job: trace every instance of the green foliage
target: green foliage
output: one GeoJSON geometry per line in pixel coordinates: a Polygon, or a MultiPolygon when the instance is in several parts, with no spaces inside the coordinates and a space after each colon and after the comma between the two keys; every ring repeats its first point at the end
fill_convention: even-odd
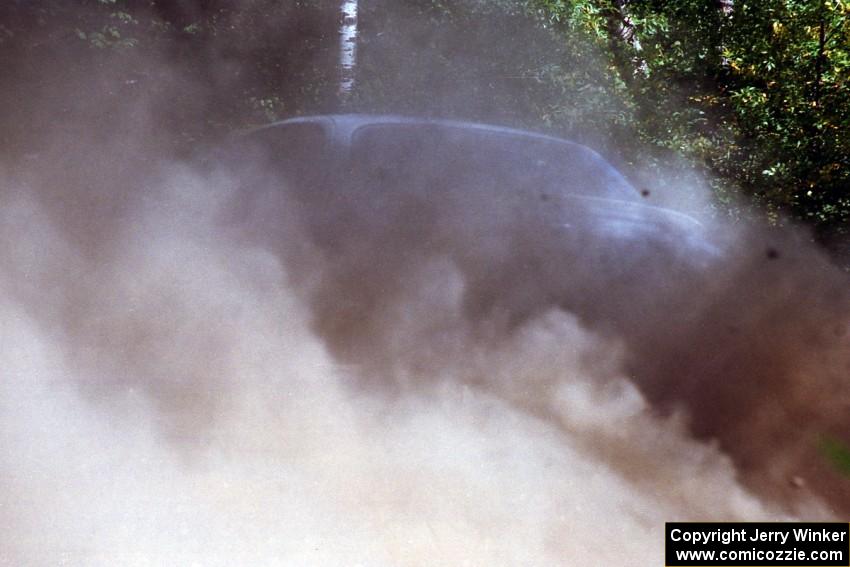
{"type": "Polygon", "coordinates": [[[607,96],[622,98],[635,113],[623,119],[634,122],[635,132],[647,146],[665,149],[709,170],[719,196],[742,191],[773,221],[779,211],[814,225],[825,237],[845,234],[850,218],[850,19],[850,0],[774,0],[722,2],[683,0],[677,2],[612,0],[534,0],[533,4],[548,24],[556,26],[568,43],[575,44],[577,35],[603,53],[609,70],[619,78],[607,96]]]}
{"type": "Polygon", "coordinates": [[[820,443],[820,450],[834,468],[839,472],[845,476],[850,477],[850,447],[838,440],[830,437],[824,437],[820,443]]]}
{"type": "Polygon", "coordinates": [[[112,48],[125,48],[134,46],[139,42],[135,38],[129,37],[123,37],[118,27],[111,25],[106,25],[97,30],[86,33],[78,29],[75,30],[78,37],[83,40],[89,42],[91,46],[99,49],[112,48]]]}
{"type": "Polygon", "coordinates": [[[271,96],[266,98],[250,97],[249,99],[251,106],[254,111],[262,114],[266,121],[270,122],[279,120],[285,117],[285,103],[277,96],[271,96]]]}

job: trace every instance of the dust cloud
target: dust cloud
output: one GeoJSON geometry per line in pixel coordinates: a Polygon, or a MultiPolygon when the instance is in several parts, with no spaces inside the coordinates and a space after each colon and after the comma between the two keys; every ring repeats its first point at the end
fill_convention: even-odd
{"type": "MultiPolygon", "coordinates": [[[[339,366],[309,326],[307,307],[295,297],[279,259],[261,248],[243,246],[223,236],[215,221],[223,196],[217,182],[184,172],[177,174],[115,234],[117,256],[71,294],[68,289],[90,268],[36,204],[23,197],[3,202],[3,233],[21,245],[4,249],[2,355],[7,367],[2,395],[4,563],[11,565],[100,564],[283,564],[292,565],[557,564],[606,559],[635,565],[659,556],[659,523],[670,518],[767,518],[760,504],[737,485],[731,464],[715,449],[688,440],[679,423],[651,418],[640,394],[616,374],[618,352],[599,353],[613,377],[601,385],[581,359],[602,347],[569,314],[554,312],[530,323],[497,350],[476,352],[478,372],[493,372],[491,387],[464,386],[468,359],[447,364],[428,395],[408,394],[389,400],[350,389],[350,371],[339,366]],[[558,426],[534,417],[524,407],[541,403],[550,391],[558,426]],[[73,310],[74,319],[63,326],[53,314],[73,310]],[[28,289],[20,294],[10,289],[23,281],[28,289]]],[[[420,289],[426,305],[411,300],[411,309],[436,308],[450,316],[457,307],[459,281],[435,268],[445,289],[420,289]]]]}
{"type": "MultiPolygon", "coordinates": [[[[75,159],[91,156],[62,186],[63,202],[56,203],[59,170],[26,166],[5,175],[0,220],[2,238],[2,353],[5,369],[1,387],[3,563],[10,565],[190,564],[371,565],[551,565],[606,561],[636,566],[659,560],[663,521],[828,517],[825,503],[797,497],[794,508],[742,485],[736,462],[715,443],[692,439],[689,411],[703,432],[734,432],[762,442],[763,429],[708,425],[698,402],[630,374],[630,366],[649,363],[631,352],[629,340],[589,328],[577,315],[544,303],[509,325],[471,314],[464,301],[470,286],[458,257],[437,253],[408,264],[374,263],[397,271],[376,271],[374,277],[401,283],[362,325],[356,349],[345,349],[358,327],[322,327],[324,293],[333,288],[356,296],[376,281],[353,278],[314,238],[278,187],[246,195],[245,185],[225,171],[148,159],[146,176],[107,159],[110,149],[86,147],[75,159]],[[681,402],[665,415],[652,404],[681,402]]],[[[674,345],[686,362],[704,338],[693,328],[674,345]]],[[[821,395],[798,386],[796,404],[823,402],[821,395]]],[[[758,402],[741,394],[741,413],[750,417],[758,402]]],[[[758,344],[759,328],[739,331],[758,344]]],[[[364,249],[375,258],[393,251],[364,249]]],[[[699,378],[683,372],[682,385],[699,378]]]]}
{"type": "MultiPolygon", "coordinates": [[[[245,157],[240,175],[225,166],[178,158],[162,147],[157,104],[143,95],[109,109],[85,86],[75,103],[85,110],[39,133],[39,151],[4,164],[0,176],[0,440],[0,565],[495,565],[652,564],[662,561],[664,521],[822,519],[850,511],[847,480],[824,455],[818,439],[846,433],[847,317],[846,277],[799,236],[708,224],[720,253],[678,258],[688,271],[669,272],[670,255],[639,246],[613,252],[578,241],[591,263],[571,267],[558,260],[564,251],[518,203],[465,187],[430,202],[415,191],[397,207],[369,208],[371,194],[353,195],[342,184],[318,195],[283,185],[266,159],[245,157]],[[594,287],[598,267],[615,265],[628,269],[603,287],[594,287]]],[[[535,206],[562,207],[557,194],[535,206]]],[[[170,89],[187,87],[162,72],[170,89]]]]}

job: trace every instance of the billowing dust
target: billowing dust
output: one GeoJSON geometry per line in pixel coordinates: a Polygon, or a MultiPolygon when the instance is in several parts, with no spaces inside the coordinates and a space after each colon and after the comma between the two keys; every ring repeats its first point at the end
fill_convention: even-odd
{"type": "MultiPolygon", "coordinates": [[[[137,103],[124,128],[87,128],[98,109],[44,134],[45,144],[0,171],[0,472],[0,565],[326,565],[330,566],[662,564],[664,521],[835,518],[850,511],[849,481],[823,445],[847,442],[847,278],[799,236],[707,224],[718,253],[633,248],[596,250],[578,241],[586,256],[624,270],[611,286],[595,286],[596,261],[569,266],[558,243],[517,203],[459,186],[446,202],[423,193],[399,209],[369,208],[373,193],[352,194],[342,184],[325,194],[293,193],[268,170],[268,161],[246,161],[249,181],[212,162],[202,166],[158,150],[154,109],[137,103]],[[665,268],[678,262],[690,268],[673,278],[665,268]]],[[[537,207],[560,206],[553,195],[537,207]]]]}
{"type": "MultiPolygon", "coordinates": [[[[663,521],[829,517],[846,508],[846,487],[817,450],[817,434],[841,434],[843,331],[838,325],[837,269],[786,242],[779,259],[731,252],[709,264],[711,276],[702,288],[686,290],[683,311],[649,312],[617,333],[543,301],[508,324],[469,308],[466,258],[475,258],[478,241],[459,239],[454,254],[416,249],[414,262],[392,261],[409,234],[371,247],[351,249],[355,257],[333,256],[288,203],[280,186],[248,189],[226,171],[150,159],[144,171],[116,166],[127,155],[107,147],[70,151],[66,146],[40,157],[42,168],[24,164],[5,175],[0,212],[0,310],[2,472],[0,558],[5,565],[557,565],[609,562],[639,566],[661,562],[663,521]],[[360,320],[333,327],[327,293],[370,298],[381,280],[389,291],[360,320]]],[[[649,292],[670,296],[683,292],[644,274],[649,292]]],[[[628,310],[626,301],[601,289],[599,299],[628,310]]]]}

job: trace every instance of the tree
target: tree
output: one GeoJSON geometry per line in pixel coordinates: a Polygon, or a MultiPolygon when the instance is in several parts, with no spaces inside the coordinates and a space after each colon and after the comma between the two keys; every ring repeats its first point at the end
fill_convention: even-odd
{"type": "Polygon", "coordinates": [[[782,214],[813,225],[821,239],[829,243],[842,242],[850,219],[850,30],[850,3],[845,0],[684,1],[572,0],[536,0],[533,5],[572,43],[578,33],[605,55],[611,71],[619,77],[617,93],[634,108],[635,130],[647,147],[664,148],[706,168],[721,202],[740,191],[772,222],[781,222],[782,214]]]}

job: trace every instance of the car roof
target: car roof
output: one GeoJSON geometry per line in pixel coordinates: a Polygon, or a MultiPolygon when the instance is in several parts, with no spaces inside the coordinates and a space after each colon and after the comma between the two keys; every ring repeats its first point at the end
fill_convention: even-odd
{"type": "Polygon", "coordinates": [[[278,121],[250,130],[246,135],[263,132],[298,124],[313,124],[321,126],[331,138],[342,143],[350,143],[356,132],[362,128],[373,126],[409,125],[414,126],[434,126],[442,128],[454,128],[469,131],[507,135],[514,137],[543,141],[559,145],[572,152],[577,152],[608,166],[624,185],[629,187],[634,193],[613,197],[609,196],[571,195],[571,199],[576,199],[599,211],[606,210],[608,216],[626,219],[644,216],[649,218],[661,216],[689,231],[702,229],[702,223],[685,213],[643,202],[631,183],[599,153],[581,144],[550,135],[508,127],[471,122],[425,117],[415,117],[396,115],[352,114],[333,114],[301,116],[278,121]]]}
{"type": "Polygon", "coordinates": [[[423,125],[462,129],[490,133],[503,134],[551,142],[578,150],[588,152],[596,158],[606,161],[599,153],[588,147],[562,138],[536,132],[509,127],[473,122],[425,117],[415,117],[398,115],[352,114],[336,114],[332,115],[314,115],[295,117],[278,121],[253,129],[249,133],[276,128],[292,124],[319,124],[334,130],[335,136],[350,137],[354,132],[362,127],[379,125],[423,125]]]}

